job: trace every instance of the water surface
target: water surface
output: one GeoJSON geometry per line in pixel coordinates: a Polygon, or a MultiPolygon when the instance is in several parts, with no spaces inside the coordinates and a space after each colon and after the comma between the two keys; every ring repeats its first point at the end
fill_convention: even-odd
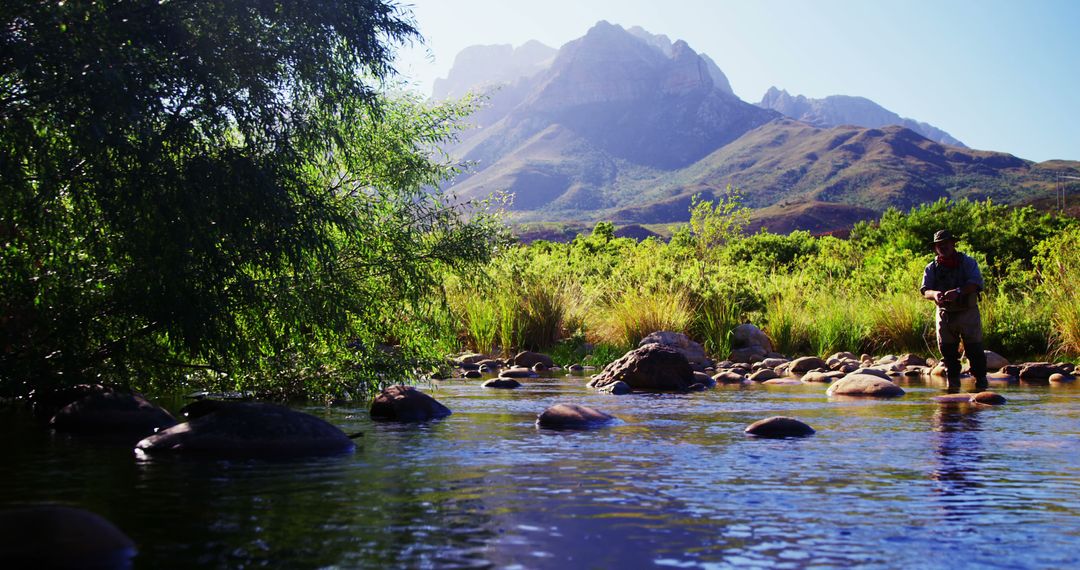
{"type": "Polygon", "coordinates": [[[0,438],[6,455],[0,467],[0,508],[45,502],[85,507],[108,518],[138,542],[137,568],[249,567],[484,568],[707,568],[750,567],[785,568],[1064,568],[1080,566],[1080,392],[1075,387],[1014,385],[996,388],[1010,400],[1004,407],[943,406],[930,401],[939,389],[911,383],[905,397],[892,400],[829,400],[824,385],[723,387],[691,395],[599,395],[584,386],[585,379],[574,376],[533,381],[514,391],[483,389],[478,381],[447,381],[424,389],[455,411],[449,418],[419,425],[373,424],[362,407],[305,408],[350,432],[365,432],[355,455],[295,462],[223,461],[171,458],[137,461],[127,441],[50,434],[11,410],[0,411],[0,438]],[[591,405],[622,419],[616,426],[581,433],[536,429],[534,419],[546,407],[559,401],[591,405]],[[809,439],[755,440],[742,432],[750,422],[773,415],[794,415],[818,429],[809,439]]]}

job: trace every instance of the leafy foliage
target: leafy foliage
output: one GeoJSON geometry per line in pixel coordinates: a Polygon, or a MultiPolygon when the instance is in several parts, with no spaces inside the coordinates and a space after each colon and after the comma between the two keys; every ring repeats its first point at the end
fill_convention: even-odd
{"type": "Polygon", "coordinates": [[[438,347],[429,340],[446,321],[430,294],[445,269],[485,262],[499,231],[491,216],[422,190],[454,173],[454,165],[432,153],[435,144],[452,135],[456,118],[468,112],[469,102],[433,107],[378,95],[378,82],[389,75],[393,46],[419,38],[408,16],[384,0],[308,2],[100,2],[69,0],[65,2],[9,2],[0,9],[0,267],[0,382],[14,394],[48,384],[101,380],[143,386],[181,381],[179,370],[210,370],[215,383],[293,393],[341,393],[431,361],[438,347]]]}

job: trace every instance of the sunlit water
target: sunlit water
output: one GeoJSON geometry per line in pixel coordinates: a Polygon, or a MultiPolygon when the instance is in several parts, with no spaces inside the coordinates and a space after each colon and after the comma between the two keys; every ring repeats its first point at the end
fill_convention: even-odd
{"type": "Polygon", "coordinates": [[[365,432],[355,455],[295,462],[223,461],[171,458],[137,462],[128,442],[50,435],[11,411],[1,412],[0,508],[49,502],[77,506],[105,515],[138,543],[137,568],[253,567],[498,568],[827,568],[858,566],[876,568],[1068,568],[1080,565],[1080,388],[1015,385],[997,388],[1010,399],[1003,407],[944,406],[930,401],[939,389],[907,384],[908,395],[896,400],[829,400],[823,385],[722,387],[696,394],[605,396],[586,388],[580,376],[532,381],[514,391],[483,389],[478,381],[448,381],[426,389],[455,412],[448,419],[415,425],[374,424],[362,407],[306,408],[350,432],[365,432]],[[557,401],[590,405],[621,418],[619,425],[582,433],[536,429],[535,415],[557,401]],[[748,423],[774,415],[794,415],[815,427],[818,434],[804,439],[762,440],[742,433],[748,423]]]}

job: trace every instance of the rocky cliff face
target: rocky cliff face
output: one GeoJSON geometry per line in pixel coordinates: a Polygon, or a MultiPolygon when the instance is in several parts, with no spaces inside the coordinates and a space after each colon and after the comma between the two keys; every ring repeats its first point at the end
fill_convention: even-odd
{"type": "Polygon", "coordinates": [[[535,75],[549,65],[557,50],[534,40],[514,49],[510,44],[498,45],[480,45],[467,47],[456,56],[453,67],[446,78],[435,79],[432,97],[438,100],[463,96],[470,91],[483,91],[495,86],[513,83],[519,79],[535,75]]]}
{"type": "Polygon", "coordinates": [[[766,92],[758,106],[777,111],[788,117],[819,127],[828,127],[851,125],[872,128],[894,125],[898,125],[912,130],[933,141],[954,146],[964,147],[965,145],[944,131],[926,123],[904,118],[866,98],[840,95],[829,96],[823,99],[812,99],[801,95],[793,96],[784,90],[773,87],[766,92]]]}

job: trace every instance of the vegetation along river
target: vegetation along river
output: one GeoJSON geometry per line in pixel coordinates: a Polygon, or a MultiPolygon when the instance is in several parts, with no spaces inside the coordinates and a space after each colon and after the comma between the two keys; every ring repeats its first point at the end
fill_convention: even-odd
{"type": "Polygon", "coordinates": [[[724,387],[685,395],[600,395],[585,387],[581,376],[533,380],[513,391],[483,389],[478,381],[448,380],[425,389],[455,412],[449,418],[420,424],[373,423],[363,406],[304,407],[349,432],[365,432],[354,455],[286,462],[209,460],[173,457],[137,461],[128,442],[51,434],[9,408],[0,412],[0,438],[6,457],[0,465],[0,508],[45,503],[79,506],[104,515],[137,542],[136,568],[280,567],[718,568],[733,567],[812,568],[828,567],[929,568],[940,567],[1063,568],[1080,566],[1080,389],[1067,385],[998,385],[1008,404],[994,407],[934,403],[941,389],[909,382],[906,396],[893,400],[829,400],[821,385],[724,387]],[[590,405],[621,418],[617,425],[588,431],[552,431],[535,427],[536,414],[558,401],[590,405]],[[748,423],[774,415],[790,415],[810,423],[818,433],[799,439],[756,439],[742,433],[748,423]]]}

